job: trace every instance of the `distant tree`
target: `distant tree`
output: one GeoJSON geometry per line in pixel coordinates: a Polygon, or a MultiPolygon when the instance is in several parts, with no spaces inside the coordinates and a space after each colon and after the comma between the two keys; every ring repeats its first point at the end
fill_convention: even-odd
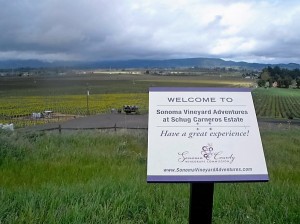
{"type": "Polygon", "coordinates": [[[299,90],[300,87],[300,79],[299,77],[296,81],[296,85],[299,90]]]}
{"type": "Polygon", "coordinates": [[[277,81],[277,87],[279,88],[283,88],[284,86],[284,80],[281,78],[280,77],[277,81]]]}
{"type": "Polygon", "coordinates": [[[276,74],[281,76],[283,70],[281,70],[279,66],[275,66],[272,71],[272,75],[276,75],[276,74]]]}
{"type": "Polygon", "coordinates": [[[269,87],[273,87],[273,84],[276,80],[272,77],[270,77],[269,82],[269,87]]]}
{"type": "Polygon", "coordinates": [[[295,69],[292,71],[291,72],[291,76],[292,78],[298,80],[296,79],[300,79],[300,71],[297,67],[297,69],[295,69]]]}
{"type": "Polygon", "coordinates": [[[260,80],[269,81],[270,79],[270,75],[269,71],[263,71],[260,77],[262,79],[260,80]]]}
{"type": "Polygon", "coordinates": [[[284,77],[283,82],[284,88],[290,88],[288,87],[292,84],[292,80],[291,77],[287,76],[288,77],[284,77]]]}
{"type": "Polygon", "coordinates": [[[257,83],[259,87],[265,87],[266,81],[265,80],[259,79],[257,83]]]}
{"type": "MultiPolygon", "coordinates": [[[[300,69],[288,70],[290,69],[282,68],[282,69],[278,66],[273,67],[269,66],[262,70],[262,72],[260,75],[260,79],[261,79],[267,82],[268,81],[270,86],[275,82],[277,82],[277,87],[280,88],[289,88],[293,81],[294,80],[297,82],[298,79],[300,79],[300,69]]],[[[299,85],[299,87],[297,86],[299,89],[300,87],[299,85]]]]}

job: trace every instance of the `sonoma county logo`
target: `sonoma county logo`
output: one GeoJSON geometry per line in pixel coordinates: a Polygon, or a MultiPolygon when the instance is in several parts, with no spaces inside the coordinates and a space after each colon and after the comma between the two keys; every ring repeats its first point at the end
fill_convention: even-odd
{"type": "Polygon", "coordinates": [[[200,152],[192,154],[190,151],[179,152],[178,155],[178,162],[191,163],[233,163],[235,159],[235,157],[233,154],[227,155],[222,151],[216,151],[211,143],[208,144],[203,146],[202,145],[200,152]]]}
{"type": "Polygon", "coordinates": [[[207,146],[203,146],[202,149],[201,153],[205,159],[209,160],[213,155],[213,149],[212,144],[208,144],[207,146]]]}

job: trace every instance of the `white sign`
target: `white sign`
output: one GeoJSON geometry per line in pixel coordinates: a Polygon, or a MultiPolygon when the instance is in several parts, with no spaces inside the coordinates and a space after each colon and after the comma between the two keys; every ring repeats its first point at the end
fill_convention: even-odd
{"type": "Polygon", "coordinates": [[[149,89],[149,110],[148,143],[147,182],[228,182],[251,181],[268,181],[268,174],[264,156],[262,144],[250,89],[232,88],[165,88],[155,87],[149,89]]]}

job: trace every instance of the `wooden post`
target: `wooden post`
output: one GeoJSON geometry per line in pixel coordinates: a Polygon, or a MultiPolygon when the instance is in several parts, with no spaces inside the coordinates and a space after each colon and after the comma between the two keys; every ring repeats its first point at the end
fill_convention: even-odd
{"type": "Polygon", "coordinates": [[[89,115],[90,114],[89,109],[89,90],[87,90],[87,96],[86,100],[87,106],[87,115],[89,115]]]}
{"type": "Polygon", "coordinates": [[[211,224],[212,222],[213,199],[214,185],[214,183],[191,183],[190,186],[190,199],[189,220],[189,224],[211,224]]]}

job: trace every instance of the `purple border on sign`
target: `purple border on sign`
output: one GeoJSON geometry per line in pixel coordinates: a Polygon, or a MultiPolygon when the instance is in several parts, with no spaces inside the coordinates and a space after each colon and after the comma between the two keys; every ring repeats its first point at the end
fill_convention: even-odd
{"type": "MultiPolygon", "coordinates": [[[[168,175],[170,176],[160,175],[147,175],[147,182],[151,183],[181,183],[204,182],[264,182],[269,181],[268,174],[251,174],[249,175],[212,175],[198,176],[200,175],[193,176],[189,175],[183,176],[168,175]]],[[[200,87],[150,87],[148,92],[250,92],[253,90],[250,88],[228,88],[200,87]]]]}
{"type": "Polygon", "coordinates": [[[157,182],[155,183],[162,182],[213,182],[253,182],[258,181],[256,182],[268,181],[269,179],[268,175],[266,174],[257,174],[255,175],[216,175],[208,176],[210,175],[204,176],[163,176],[157,175],[159,176],[153,175],[148,175],[147,178],[147,182],[157,182]]]}
{"type": "Polygon", "coordinates": [[[149,92],[179,92],[183,91],[188,92],[194,92],[198,91],[203,92],[251,92],[252,89],[248,88],[218,88],[208,87],[204,88],[200,87],[150,87],[149,90],[149,92]]]}

